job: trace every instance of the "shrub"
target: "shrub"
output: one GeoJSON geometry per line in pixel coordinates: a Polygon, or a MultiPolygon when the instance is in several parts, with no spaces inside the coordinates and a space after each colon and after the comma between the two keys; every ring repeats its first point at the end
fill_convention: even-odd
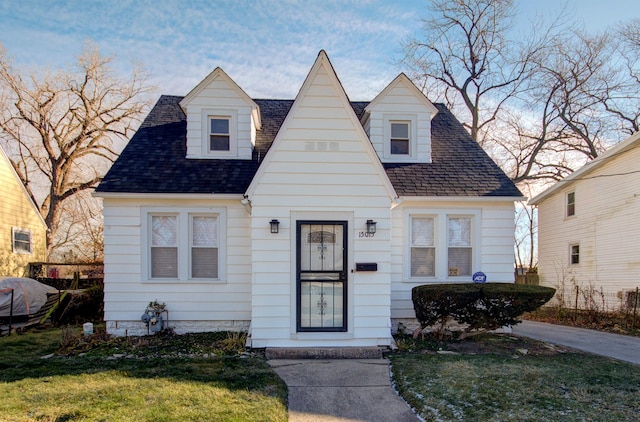
{"type": "Polygon", "coordinates": [[[461,324],[466,324],[465,334],[474,331],[482,332],[492,330],[509,325],[514,325],[522,321],[516,318],[524,313],[535,310],[551,299],[555,293],[555,289],[541,286],[527,285],[519,285],[508,283],[488,283],[484,284],[468,283],[458,284],[439,284],[418,286],[412,289],[412,298],[417,319],[421,325],[421,329],[438,324],[436,332],[441,338],[447,322],[452,319],[461,324]]]}

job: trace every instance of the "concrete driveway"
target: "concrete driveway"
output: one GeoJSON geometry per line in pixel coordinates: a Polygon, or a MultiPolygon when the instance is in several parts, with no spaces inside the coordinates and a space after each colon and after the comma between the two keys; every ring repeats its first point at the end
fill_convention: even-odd
{"type": "Polygon", "coordinates": [[[640,337],[627,336],[586,329],[524,320],[523,322],[514,326],[512,330],[513,334],[568,347],[578,350],[640,365],[640,337]]]}

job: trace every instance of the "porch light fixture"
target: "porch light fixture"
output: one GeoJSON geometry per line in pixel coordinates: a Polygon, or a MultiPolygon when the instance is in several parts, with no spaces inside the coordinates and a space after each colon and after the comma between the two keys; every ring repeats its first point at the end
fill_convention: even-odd
{"type": "Polygon", "coordinates": [[[370,219],[366,221],[366,228],[367,226],[366,232],[369,234],[375,234],[376,232],[376,222],[370,219]]]}
{"type": "Polygon", "coordinates": [[[272,219],[270,222],[270,232],[273,233],[279,233],[279,226],[280,222],[276,219],[272,219]]]}

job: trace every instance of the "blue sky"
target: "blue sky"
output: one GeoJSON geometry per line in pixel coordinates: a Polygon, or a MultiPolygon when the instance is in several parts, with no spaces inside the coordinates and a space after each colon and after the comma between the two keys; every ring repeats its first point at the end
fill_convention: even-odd
{"type": "MultiPolygon", "coordinates": [[[[109,0],[105,1],[77,0],[66,1],[0,0],[0,41],[17,67],[33,69],[68,67],[80,52],[84,41],[90,39],[97,43],[103,54],[116,56],[115,67],[122,72],[128,71],[132,60],[140,62],[150,74],[149,80],[161,94],[184,95],[217,66],[221,67],[253,98],[294,98],[320,49],[326,50],[351,100],[370,100],[400,72],[406,70],[397,65],[403,40],[420,34],[420,17],[425,17],[426,2],[413,0],[387,1],[364,0],[358,1],[287,1],[247,1],[109,0]]],[[[600,30],[638,14],[635,0],[568,0],[567,7],[589,30],[600,30]]],[[[560,0],[516,0],[523,22],[530,16],[555,14],[563,4],[560,0]]]]}

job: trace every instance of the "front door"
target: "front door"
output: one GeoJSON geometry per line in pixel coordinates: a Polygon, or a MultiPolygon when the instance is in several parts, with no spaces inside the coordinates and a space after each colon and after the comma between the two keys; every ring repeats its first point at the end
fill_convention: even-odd
{"type": "Polygon", "coordinates": [[[347,331],[347,221],[297,221],[297,331],[301,332],[340,331],[347,331]]]}

